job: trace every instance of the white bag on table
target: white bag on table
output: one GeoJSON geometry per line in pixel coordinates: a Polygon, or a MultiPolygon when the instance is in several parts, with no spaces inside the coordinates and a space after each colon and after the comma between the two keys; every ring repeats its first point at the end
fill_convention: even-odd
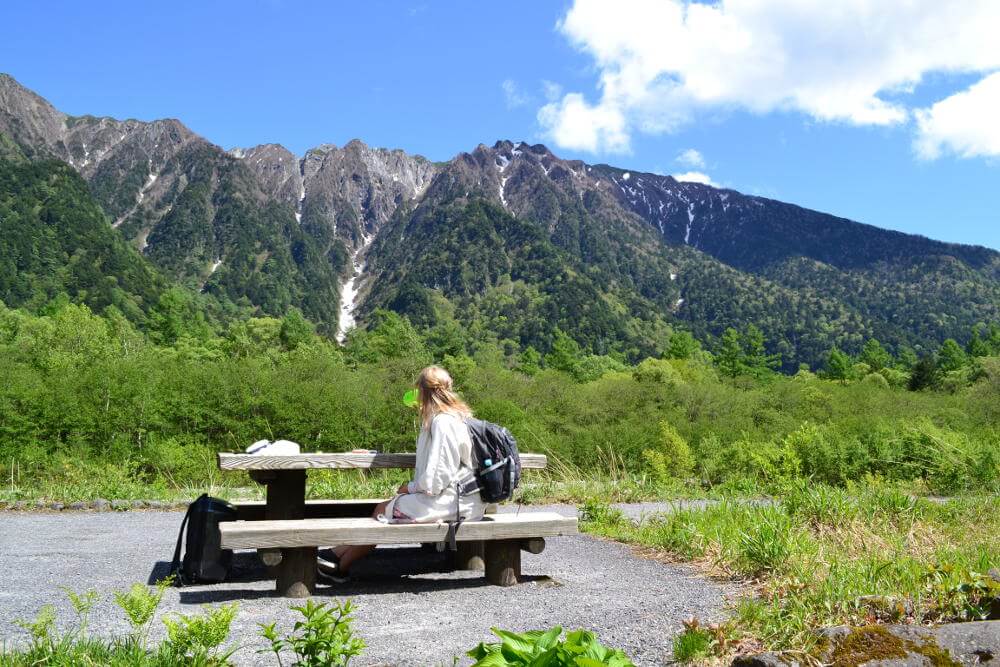
{"type": "Polygon", "coordinates": [[[287,440],[278,440],[273,442],[263,439],[254,443],[247,448],[246,453],[253,455],[266,455],[271,456],[294,455],[300,454],[300,447],[297,443],[287,440]]]}

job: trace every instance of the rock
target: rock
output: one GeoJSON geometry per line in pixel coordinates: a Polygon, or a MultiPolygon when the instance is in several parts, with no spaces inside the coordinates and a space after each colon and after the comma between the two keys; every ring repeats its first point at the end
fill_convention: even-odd
{"type": "Polygon", "coordinates": [[[128,501],[116,499],[111,501],[110,505],[112,510],[120,511],[124,511],[128,509],[129,505],[128,501]]]}
{"type": "Polygon", "coordinates": [[[894,596],[878,595],[868,595],[857,598],[858,603],[868,608],[879,620],[888,621],[897,621],[905,618],[913,613],[913,604],[911,600],[904,598],[898,598],[894,596]]]}
{"type": "Polygon", "coordinates": [[[53,502],[48,504],[47,508],[56,511],[62,511],[65,507],[64,503],[58,502],[53,502]]]}
{"type": "Polygon", "coordinates": [[[12,509],[20,511],[27,509],[28,505],[27,501],[19,500],[12,505],[12,509]]]}
{"type": "Polygon", "coordinates": [[[1000,661],[1000,621],[979,621],[975,622],[957,623],[940,626],[934,629],[934,633],[938,646],[950,653],[953,658],[964,664],[971,665],[996,660],[1000,661]]]}
{"type": "Polygon", "coordinates": [[[146,506],[151,509],[162,509],[167,505],[163,501],[155,500],[150,500],[145,502],[146,506]]]}
{"type": "Polygon", "coordinates": [[[87,503],[80,501],[76,501],[68,504],[68,509],[72,510],[77,511],[83,510],[87,508],[87,503]]]}
{"type": "MultiPolygon", "coordinates": [[[[929,627],[909,625],[875,625],[855,628],[844,626],[825,628],[819,631],[821,649],[816,658],[823,664],[838,667],[878,666],[885,667],[952,667],[960,665],[977,665],[1000,659],[1000,621],[978,621],[929,627]]],[[[742,656],[734,660],[733,667],[791,667],[799,664],[798,656],[769,652],[751,656],[742,656]]]]}
{"type": "Polygon", "coordinates": [[[91,504],[92,508],[98,511],[107,511],[110,507],[110,503],[107,499],[99,498],[94,500],[91,504]]]}
{"type": "Polygon", "coordinates": [[[795,659],[787,657],[780,653],[771,652],[767,652],[756,655],[738,657],[732,662],[733,667],[798,667],[800,663],[795,659]]]}
{"type": "Polygon", "coordinates": [[[146,507],[146,501],[136,499],[130,502],[130,506],[134,509],[140,509],[146,507]]]}

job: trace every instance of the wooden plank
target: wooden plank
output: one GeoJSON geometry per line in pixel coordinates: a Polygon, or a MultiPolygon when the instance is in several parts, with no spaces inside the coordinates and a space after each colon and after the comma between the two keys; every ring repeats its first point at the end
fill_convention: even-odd
{"type": "MultiPolygon", "coordinates": [[[[387,499],[361,499],[351,500],[345,499],[327,500],[306,500],[302,518],[310,519],[315,518],[333,518],[370,517],[376,505],[387,499]]],[[[234,504],[237,510],[237,520],[264,520],[266,503],[262,501],[242,501],[234,504]]]]}
{"type": "MultiPolygon", "coordinates": [[[[343,519],[308,519],[304,520],[227,522],[220,524],[222,546],[228,549],[282,547],[286,548],[316,546],[342,545],[402,544],[445,541],[448,524],[384,524],[369,518],[343,519]]],[[[456,536],[459,541],[505,540],[578,534],[577,519],[549,512],[522,512],[518,514],[497,514],[480,521],[463,522],[456,536]]]]}
{"type": "MultiPolygon", "coordinates": [[[[251,471],[274,470],[333,469],[413,469],[416,464],[416,455],[412,453],[391,454],[387,453],[370,454],[366,453],[306,453],[297,455],[271,456],[230,453],[218,453],[218,465],[221,470],[240,470],[251,471]]],[[[520,455],[522,469],[544,469],[547,464],[547,455],[526,453],[520,455]]]]}

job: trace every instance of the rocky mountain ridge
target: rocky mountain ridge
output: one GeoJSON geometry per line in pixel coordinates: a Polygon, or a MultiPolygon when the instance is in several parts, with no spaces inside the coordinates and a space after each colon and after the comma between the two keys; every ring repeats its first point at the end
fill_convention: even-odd
{"type": "MultiPolygon", "coordinates": [[[[437,295],[473,312],[506,281],[525,281],[538,292],[540,325],[509,328],[517,343],[546,348],[557,320],[586,347],[655,352],[655,340],[670,326],[681,324],[709,342],[727,326],[757,323],[787,359],[813,359],[833,340],[848,348],[867,335],[914,346],[957,333],[961,327],[998,316],[1000,306],[1000,254],[985,248],[952,244],[880,229],[777,201],[663,176],[557,157],[543,145],[498,140],[439,164],[400,150],[370,148],[357,139],[341,147],[324,143],[299,157],[276,143],[226,151],[195,135],[177,120],[143,121],[67,116],[8,76],[0,74],[0,134],[26,158],[53,157],[68,163],[82,175],[113,226],[167,275],[203,291],[274,314],[296,305],[330,334],[381,307],[397,309],[433,327],[438,315],[406,310],[415,303],[426,312],[437,295]],[[582,293],[603,323],[575,326],[560,300],[584,307],[582,293]],[[542,256],[544,268],[525,271],[522,264],[542,256]],[[567,296],[567,283],[578,287],[577,296],[567,296]],[[439,270],[424,260],[433,254],[439,270]]],[[[503,317],[520,318],[516,308],[503,317]]]]}

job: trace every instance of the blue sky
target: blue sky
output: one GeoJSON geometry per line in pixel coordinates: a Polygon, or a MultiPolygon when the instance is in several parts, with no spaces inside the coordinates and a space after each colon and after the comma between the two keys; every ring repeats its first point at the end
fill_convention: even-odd
{"type": "Polygon", "coordinates": [[[98,12],[88,3],[7,3],[0,15],[8,29],[0,46],[0,67],[68,113],[149,119],[175,117],[223,148],[278,141],[299,154],[319,143],[342,144],[356,137],[372,145],[402,148],[439,161],[501,138],[545,143],[561,156],[662,173],[698,173],[721,186],[780,199],[868,223],[942,239],[1000,248],[1000,209],[995,202],[1000,172],[1000,149],[980,116],[1000,117],[985,82],[1000,65],[992,40],[980,39],[995,2],[981,5],[983,16],[929,18],[951,36],[940,45],[897,16],[893,34],[863,33],[880,44],[856,43],[857,19],[823,16],[825,1],[795,17],[748,13],[739,0],[692,8],[667,0],[656,6],[640,0],[626,12],[622,3],[510,1],[502,2],[102,2],[98,12]],[[956,57],[952,44],[973,44],[956,57]]]}

